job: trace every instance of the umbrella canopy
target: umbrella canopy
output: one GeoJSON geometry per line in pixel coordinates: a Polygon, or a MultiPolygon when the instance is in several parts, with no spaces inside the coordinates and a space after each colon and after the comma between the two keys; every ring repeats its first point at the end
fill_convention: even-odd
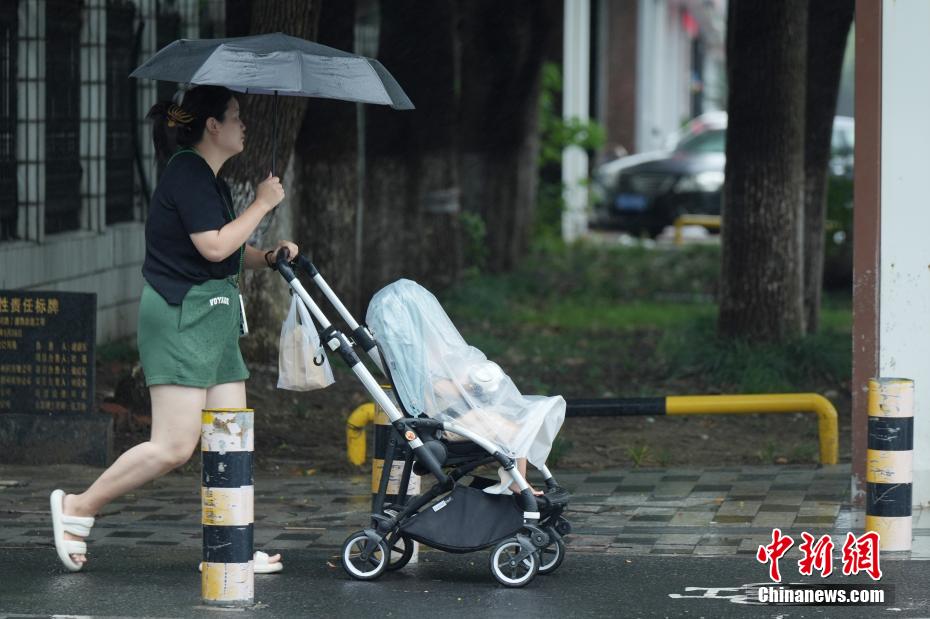
{"type": "Polygon", "coordinates": [[[131,73],[130,77],[151,79],[198,85],[215,85],[250,94],[273,94],[325,98],[385,105],[401,110],[413,109],[414,105],[397,82],[378,61],[280,33],[219,39],[178,40],[162,49],[131,73]]]}

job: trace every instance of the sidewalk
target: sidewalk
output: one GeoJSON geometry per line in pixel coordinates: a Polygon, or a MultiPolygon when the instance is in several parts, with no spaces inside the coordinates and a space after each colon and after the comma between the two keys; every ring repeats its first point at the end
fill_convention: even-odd
{"type": "MultiPolygon", "coordinates": [[[[826,466],[753,466],[713,468],[621,469],[596,472],[556,471],[556,478],[574,494],[567,516],[575,530],[566,540],[570,552],[625,555],[753,556],[759,544],[771,542],[771,530],[777,526],[800,542],[800,531],[817,535],[830,534],[839,553],[848,530],[861,531],[865,516],[849,506],[850,465],[826,466]]],[[[347,533],[365,527],[370,503],[369,477],[341,477],[319,474],[306,477],[275,476],[259,472],[256,476],[255,507],[255,548],[284,552],[297,549],[339,549],[347,533]]],[[[198,474],[171,474],[108,506],[98,519],[89,543],[90,554],[103,546],[201,547],[199,478],[198,474]]],[[[8,466],[0,467],[0,549],[42,548],[53,553],[47,495],[57,486],[73,491],[84,487],[100,473],[98,468],[70,466],[40,467],[8,466]]],[[[930,559],[930,510],[914,510],[914,545],[911,553],[882,554],[883,559],[930,559]]],[[[796,544],[787,557],[798,552],[796,544]]]]}

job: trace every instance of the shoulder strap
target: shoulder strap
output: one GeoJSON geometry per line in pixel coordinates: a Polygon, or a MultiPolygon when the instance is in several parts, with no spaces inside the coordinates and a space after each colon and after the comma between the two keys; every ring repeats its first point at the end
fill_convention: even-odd
{"type": "Polygon", "coordinates": [[[198,152],[192,148],[186,147],[188,148],[183,148],[178,150],[170,157],[168,161],[165,165],[169,165],[177,155],[184,153],[192,153],[200,156],[198,152]]]}

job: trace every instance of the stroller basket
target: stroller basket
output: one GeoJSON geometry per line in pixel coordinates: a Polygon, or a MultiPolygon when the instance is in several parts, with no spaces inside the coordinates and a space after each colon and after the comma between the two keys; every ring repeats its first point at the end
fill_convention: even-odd
{"type": "Polygon", "coordinates": [[[522,511],[511,495],[490,495],[478,489],[457,484],[450,495],[426,509],[413,515],[401,525],[400,530],[406,537],[444,551],[455,553],[471,552],[491,546],[516,533],[523,525],[522,511]]]}

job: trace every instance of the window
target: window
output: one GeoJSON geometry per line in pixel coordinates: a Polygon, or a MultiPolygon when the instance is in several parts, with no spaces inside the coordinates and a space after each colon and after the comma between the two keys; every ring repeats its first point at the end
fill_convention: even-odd
{"type": "Polygon", "coordinates": [[[79,157],[80,115],[80,37],[82,18],[80,0],[47,0],[46,10],[46,154],[45,233],[49,234],[78,229],[80,225],[81,195],[80,189],[81,169],[79,157]]]}
{"type": "Polygon", "coordinates": [[[17,112],[16,103],[17,57],[18,1],[0,3],[0,241],[17,238],[17,222],[18,200],[16,157],[16,128],[17,112]]]}
{"type": "Polygon", "coordinates": [[[724,129],[710,129],[698,134],[687,137],[680,142],[676,148],[676,151],[695,154],[706,153],[723,153],[725,149],[725,144],[726,134],[724,129]]]}
{"type": "Polygon", "coordinates": [[[134,215],[133,204],[134,172],[134,142],[132,116],[134,101],[134,82],[128,77],[133,68],[134,27],[135,5],[128,0],[108,0],[107,7],[106,103],[107,107],[106,146],[106,223],[110,224],[132,220],[134,215]]]}

